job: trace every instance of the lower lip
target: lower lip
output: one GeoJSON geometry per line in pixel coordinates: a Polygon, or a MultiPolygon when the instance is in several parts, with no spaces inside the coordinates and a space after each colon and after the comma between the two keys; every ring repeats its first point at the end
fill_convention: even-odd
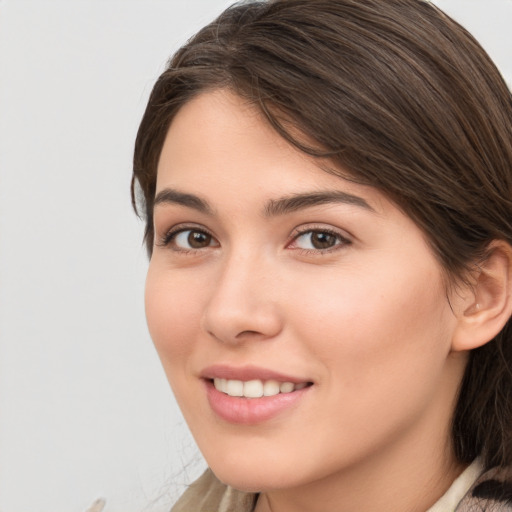
{"type": "Polygon", "coordinates": [[[214,386],[212,381],[205,380],[207,395],[210,406],[216,415],[228,422],[244,425],[253,425],[267,421],[292,408],[306,395],[312,386],[308,386],[302,389],[287,393],[282,393],[272,396],[256,398],[233,397],[217,390],[214,386]]]}

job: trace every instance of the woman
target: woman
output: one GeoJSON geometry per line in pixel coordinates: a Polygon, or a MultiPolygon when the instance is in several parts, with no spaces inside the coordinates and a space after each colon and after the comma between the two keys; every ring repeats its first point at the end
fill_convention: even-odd
{"type": "Polygon", "coordinates": [[[511,510],[512,416],[512,98],[489,57],[466,31],[430,3],[415,0],[276,0],[235,4],[178,51],[153,89],[136,141],[133,182],[146,223],[145,238],[150,256],[146,293],[146,310],[149,329],[178,403],[210,468],[175,505],[175,511],[422,511],[511,510]]]}

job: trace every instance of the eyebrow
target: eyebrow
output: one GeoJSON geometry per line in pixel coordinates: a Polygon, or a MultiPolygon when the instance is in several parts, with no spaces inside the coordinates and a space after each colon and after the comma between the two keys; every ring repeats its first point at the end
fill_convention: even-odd
{"type": "Polygon", "coordinates": [[[170,188],[165,188],[156,195],[154,202],[154,207],[160,204],[176,204],[197,210],[208,215],[213,215],[213,210],[206,201],[195,195],[181,192],[170,188]]]}
{"type": "MultiPolygon", "coordinates": [[[[294,194],[277,199],[271,199],[265,206],[263,212],[266,217],[272,217],[320,205],[341,203],[342,204],[355,205],[373,213],[375,210],[361,197],[341,191],[329,191],[314,192],[294,194]]],[[[191,208],[208,215],[213,215],[214,211],[207,201],[193,194],[185,193],[174,189],[166,188],[159,192],[155,197],[154,206],[161,204],[176,204],[191,208]]]]}
{"type": "Polygon", "coordinates": [[[357,206],[369,211],[374,212],[376,211],[361,197],[341,191],[322,191],[318,192],[294,194],[290,196],[281,198],[276,200],[271,200],[266,206],[264,212],[266,217],[277,216],[307,208],[327,204],[334,204],[339,203],[357,206]]]}

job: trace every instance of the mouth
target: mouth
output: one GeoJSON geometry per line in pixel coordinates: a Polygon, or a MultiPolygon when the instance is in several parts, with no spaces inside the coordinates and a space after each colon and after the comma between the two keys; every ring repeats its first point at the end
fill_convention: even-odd
{"type": "Polygon", "coordinates": [[[286,394],[303,389],[313,384],[310,382],[305,382],[295,383],[287,381],[281,382],[272,379],[268,380],[253,379],[246,381],[233,379],[219,378],[209,379],[213,384],[214,388],[218,391],[232,397],[240,397],[252,399],[266,397],[272,397],[281,394],[286,394]]]}
{"type": "Polygon", "coordinates": [[[201,377],[206,387],[206,393],[212,412],[219,418],[232,424],[247,425],[255,425],[268,421],[297,407],[305,400],[310,390],[314,386],[314,382],[308,380],[282,374],[269,370],[253,367],[236,368],[225,366],[214,366],[206,369],[201,373],[201,377]]]}

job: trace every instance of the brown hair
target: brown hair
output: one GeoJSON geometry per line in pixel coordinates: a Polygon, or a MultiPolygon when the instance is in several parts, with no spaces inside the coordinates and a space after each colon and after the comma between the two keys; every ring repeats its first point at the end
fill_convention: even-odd
{"type": "MultiPolygon", "coordinates": [[[[226,10],[219,18],[204,28],[176,53],[154,87],[138,133],[135,147],[132,197],[135,208],[140,204],[146,220],[145,240],[150,254],[153,242],[153,205],[158,161],[167,130],[176,112],[189,100],[203,91],[227,87],[259,108],[271,124],[283,137],[308,154],[330,158],[337,168],[347,170],[351,179],[376,187],[394,201],[422,229],[451,281],[461,278],[470,266],[483,258],[491,240],[502,239],[512,244],[512,96],[493,63],[471,34],[433,5],[422,0],[278,0],[238,4],[226,10]]],[[[486,467],[512,464],[512,327],[510,319],[503,331],[493,341],[471,352],[454,415],[452,437],[457,458],[466,464],[480,454],[486,467]]]]}

